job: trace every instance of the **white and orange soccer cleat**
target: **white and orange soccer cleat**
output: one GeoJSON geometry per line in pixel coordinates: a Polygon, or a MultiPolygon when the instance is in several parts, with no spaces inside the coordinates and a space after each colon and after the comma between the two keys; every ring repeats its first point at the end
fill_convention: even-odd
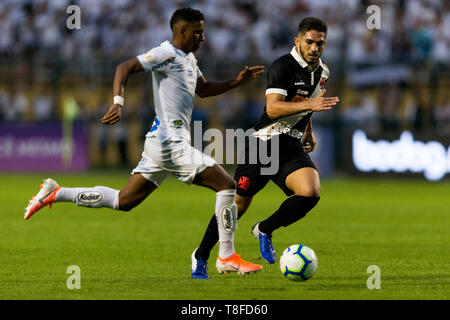
{"type": "Polygon", "coordinates": [[[56,193],[61,187],[57,184],[55,180],[49,178],[44,180],[40,187],[41,187],[40,191],[30,200],[28,205],[25,209],[26,211],[24,215],[24,219],[28,219],[35,213],[42,208],[48,205],[52,208],[52,203],[54,202],[56,193]]]}
{"type": "Polygon", "coordinates": [[[263,267],[260,265],[251,263],[246,261],[242,259],[240,254],[234,253],[230,258],[224,259],[218,257],[216,261],[216,267],[218,272],[221,273],[237,272],[238,274],[243,275],[254,273],[261,270],[263,267]]]}

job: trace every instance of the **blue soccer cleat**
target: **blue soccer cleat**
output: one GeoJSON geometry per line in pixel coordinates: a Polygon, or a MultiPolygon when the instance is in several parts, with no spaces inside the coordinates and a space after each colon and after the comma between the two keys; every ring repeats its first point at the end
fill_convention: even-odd
{"type": "Polygon", "coordinates": [[[208,274],[208,262],[201,259],[197,259],[195,258],[195,254],[197,249],[195,249],[191,256],[192,264],[192,271],[191,275],[193,279],[209,279],[208,274]]]}
{"type": "Polygon", "coordinates": [[[258,223],[253,226],[252,231],[253,234],[255,238],[258,238],[260,246],[260,251],[262,256],[268,263],[273,264],[276,262],[276,253],[273,247],[272,242],[272,234],[268,234],[262,233],[259,229],[259,223],[258,223]]]}

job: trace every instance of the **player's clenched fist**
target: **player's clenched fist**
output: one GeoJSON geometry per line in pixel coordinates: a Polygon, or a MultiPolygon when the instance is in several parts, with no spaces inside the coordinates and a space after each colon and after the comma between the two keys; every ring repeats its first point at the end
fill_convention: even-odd
{"type": "Polygon", "coordinates": [[[309,105],[311,111],[318,112],[322,111],[329,110],[339,102],[339,98],[337,97],[324,97],[326,90],[324,89],[320,94],[313,98],[306,100],[309,105]]]}
{"type": "Polygon", "coordinates": [[[121,106],[118,104],[113,104],[109,109],[105,115],[101,118],[102,123],[112,125],[120,121],[120,120],[122,113],[122,106],[121,106]]]}
{"type": "Polygon", "coordinates": [[[306,130],[302,138],[302,141],[303,151],[307,153],[314,151],[316,144],[317,143],[314,135],[312,131],[313,130],[306,130]]]}

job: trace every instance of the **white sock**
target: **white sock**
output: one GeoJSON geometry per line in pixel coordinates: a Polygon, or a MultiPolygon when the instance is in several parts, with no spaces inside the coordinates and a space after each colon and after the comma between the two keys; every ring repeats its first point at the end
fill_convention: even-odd
{"type": "Polygon", "coordinates": [[[216,201],[215,214],[217,219],[219,235],[219,257],[223,259],[228,258],[234,254],[234,232],[237,227],[237,208],[235,202],[236,189],[231,189],[227,190],[220,191],[216,193],[216,201]]]}
{"type": "Polygon", "coordinates": [[[55,202],[72,202],[79,206],[96,208],[100,208],[104,207],[113,209],[118,211],[119,207],[119,190],[112,189],[107,187],[99,186],[91,188],[60,188],[57,192],[55,196],[55,202]]]}

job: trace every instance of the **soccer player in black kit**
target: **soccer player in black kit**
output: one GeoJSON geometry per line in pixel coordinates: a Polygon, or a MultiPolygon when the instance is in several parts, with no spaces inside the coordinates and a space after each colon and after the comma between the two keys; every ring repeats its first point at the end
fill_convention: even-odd
{"type": "MultiPolygon", "coordinates": [[[[317,205],[320,198],[320,181],[318,172],[308,153],[314,150],[316,142],[312,129],[312,113],[329,110],[339,102],[338,97],[325,97],[324,85],[329,76],[329,70],[320,58],[326,44],[327,28],[326,24],[318,18],[308,17],[300,22],[297,36],[294,40],[295,44],[291,52],[275,60],[268,70],[265,111],[254,127],[256,131],[253,135],[270,144],[272,137],[277,136],[279,144],[279,169],[274,175],[262,175],[261,170],[265,165],[260,163],[252,164],[247,159],[246,163],[238,166],[234,176],[238,186],[236,200],[239,218],[246,212],[256,194],[271,180],[283,190],[288,197],[272,215],[253,226],[252,232],[259,240],[261,253],[264,259],[270,263],[275,263],[276,257],[272,242],[272,233],[281,227],[286,227],[302,218],[317,205]]],[[[210,251],[218,241],[217,219],[213,216],[202,241],[195,253],[196,257],[206,261],[210,251]]],[[[246,154],[256,152],[246,140],[246,154]]]]}

